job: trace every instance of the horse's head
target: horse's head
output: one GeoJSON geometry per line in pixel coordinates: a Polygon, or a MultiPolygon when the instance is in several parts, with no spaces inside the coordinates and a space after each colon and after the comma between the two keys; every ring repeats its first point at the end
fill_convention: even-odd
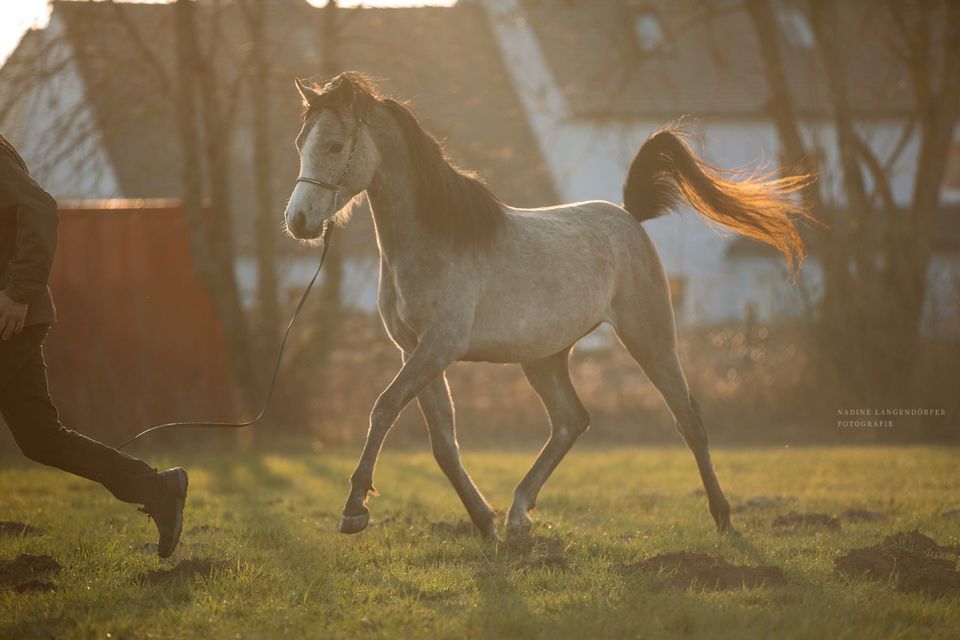
{"type": "Polygon", "coordinates": [[[380,161],[380,155],[364,121],[370,95],[354,84],[359,81],[350,74],[342,74],[320,89],[295,80],[306,109],[302,128],[296,140],[296,145],[300,158],[300,173],[284,214],[286,227],[290,234],[299,239],[313,239],[318,237],[326,225],[331,223],[352,198],[366,189],[376,172],[380,161]]]}

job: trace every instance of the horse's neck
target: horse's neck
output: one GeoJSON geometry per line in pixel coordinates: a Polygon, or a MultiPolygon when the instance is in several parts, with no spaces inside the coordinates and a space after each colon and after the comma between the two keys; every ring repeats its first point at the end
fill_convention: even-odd
{"type": "Polygon", "coordinates": [[[373,217],[378,246],[382,257],[388,264],[402,260],[403,256],[411,253],[429,250],[429,237],[416,213],[415,204],[416,202],[412,176],[407,168],[408,163],[400,162],[391,162],[392,166],[383,167],[367,190],[368,200],[373,217]]]}

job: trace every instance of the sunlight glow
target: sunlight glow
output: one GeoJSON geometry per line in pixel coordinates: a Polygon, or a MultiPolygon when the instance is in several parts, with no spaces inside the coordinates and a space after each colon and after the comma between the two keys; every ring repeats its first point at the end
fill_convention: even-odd
{"type": "MultiPolygon", "coordinates": [[[[0,5],[0,67],[4,63],[17,46],[24,33],[31,28],[43,28],[48,24],[51,8],[48,0],[1,0],[0,5]]],[[[345,7],[367,6],[376,7],[423,6],[452,6],[456,0],[340,0],[339,5],[345,7]]],[[[326,4],[326,0],[306,0],[309,4],[320,7],[326,4]]],[[[131,0],[138,2],[163,2],[167,0],[131,0]]]]}

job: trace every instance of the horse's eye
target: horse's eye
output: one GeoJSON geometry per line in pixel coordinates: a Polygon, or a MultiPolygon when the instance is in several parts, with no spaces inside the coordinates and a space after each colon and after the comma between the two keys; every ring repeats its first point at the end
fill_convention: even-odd
{"type": "Polygon", "coordinates": [[[329,147],[328,146],[329,153],[334,154],[340,153],[343,149],[343,144],[339,143],[331,143],[329,147]]]}

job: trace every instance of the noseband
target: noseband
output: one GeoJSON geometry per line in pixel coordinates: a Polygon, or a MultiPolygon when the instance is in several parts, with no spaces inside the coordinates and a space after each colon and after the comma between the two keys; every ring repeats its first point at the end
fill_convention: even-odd
{"type": "Polygon", "coordinates": [[[357,145],[358,133],[364,122],[358,115],[352,137],[350,150],[346,164],[337,181],[333,183],[320,179],[303,176],[299,176],[295,182],[298,183],[302,182],[320,187],[327,190],[332,191],[334,196],[333,200],[332,213],[335,213],[338,209],[341,186],[349,171],[354,153],[357,145]]]}

